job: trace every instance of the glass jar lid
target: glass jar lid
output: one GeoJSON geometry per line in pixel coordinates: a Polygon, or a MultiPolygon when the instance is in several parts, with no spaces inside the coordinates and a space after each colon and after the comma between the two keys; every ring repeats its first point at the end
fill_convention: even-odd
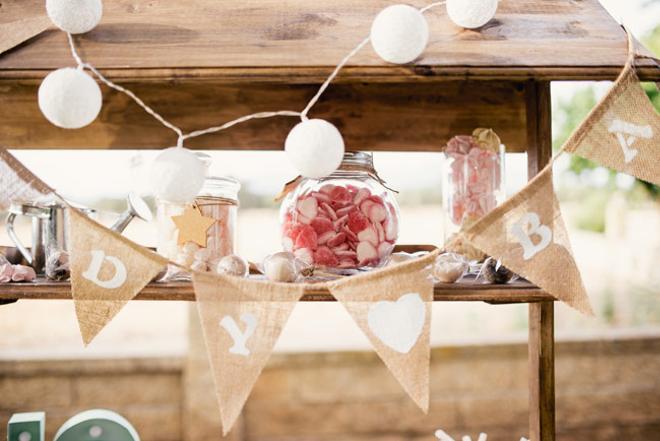
{"type": "Polygon", "coordinates": [[[229,199],[234,201],[238,201],[238,196],[241,186],[240,182],[234,178],[219,176],[207,176],[204,182],[203,186],[198,195],[198,197],[215,197],[229,199]]]}

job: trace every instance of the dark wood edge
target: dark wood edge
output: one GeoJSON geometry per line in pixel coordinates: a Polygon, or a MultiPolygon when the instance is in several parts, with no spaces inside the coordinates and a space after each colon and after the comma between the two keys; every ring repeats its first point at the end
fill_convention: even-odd
{"type": "MultiPolygon", "coordinates": [[[[555,299],[537,287],[526,281],[518,281],[511,284],[503,285],[482,284],[474,282],[450,284],[438,283],[434,289],[434,301],[481,301],[495,304],[528,303],[544,301],[554,301],[555,299]]],[[[70,282],[54,282],[40,281],[36,283],[12,283],[0,285],[0,302],[20,300],[72,300],[70,282]]],[[[192,284],[188,282],[173,282],[169,283],[149,283],[133,300],[166,301],[194,301],[195,297],[192,284]]],[[[310,286],[306,291],[301,301],[310,302],[319,302],[336,301],[327,289],[321,286],[317,288],[310,286]]]]}
{"type": "MultiPolygon", "coordinates": [[[[624,65],[588,66],[511,66],[501,67],[479,66],[444,66],[412,65],[410,66],[351,66],[344,68],[335,82],[402,82],[464,80],[526,80],[531,79],[549,81],[583,80],[588,81],[613,80],[617,78],[624,65]]],[[[221,80],[233,83],[242,82],[289,83],[316,83],[325,80],[329,71],[335,66],[302,67],[226,67],[220,68],[208,67],[146,68],[110,68],[98,67],[108,78],[120,82],[180,80],[221,80]]],[[[0,69],[0,80],[41,80],[53,69],[0,69]]],[[[642,81],[660,81],[660,69],[649,60],[639,60],[636,67],[637,73],[642,81]]]]}

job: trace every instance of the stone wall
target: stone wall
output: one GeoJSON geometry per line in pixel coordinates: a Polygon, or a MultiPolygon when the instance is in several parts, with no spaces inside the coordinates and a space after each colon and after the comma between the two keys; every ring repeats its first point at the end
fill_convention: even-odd
{"type": "MultiPolygon", "coordinates": [[[[475,440],[479,431],[489,432],[489,441],[516,441],[527,432],[527,357],[525,344],[495,344],[479,346],[455,346],[433,349],[431,379],[432,400],[429,415],[424,415],[416,409],[375,355],[367,352],[275,355],[259,380],[231,439],[249,441],[433,441],[433,430],[441,427],[458,439],[467,433],[475,440]]],[[[78,411],[93,407],[107,407],[124,415],[135,425],[144,441],[164,441],[190,439],[217,439],[221,436],[199,435],[214,432],[199,426],[204,420],[196,420],[194,426],[186,430],[183,401],[194,408],[197,401],[194,395],[184,396],[183,359],[139,359],[48,361],[0,361],[0,440],[5,438],[5,424],[12,411],[47,410],[48,440],[63,421],[78,411]]],[[[557,344],[557,421],[559,441],[646,441],[657,438],[660,424],[660,336],[635,337],[564,342],[557,344]]]]}

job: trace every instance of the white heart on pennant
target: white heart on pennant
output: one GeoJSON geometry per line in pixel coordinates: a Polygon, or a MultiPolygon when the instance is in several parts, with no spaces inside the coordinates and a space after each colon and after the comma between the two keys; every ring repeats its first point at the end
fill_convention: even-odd
{"type": "Polygon", "coordinates": [[[423,330],[426,312],[424,303],[419,293],[408,293],[401,296],[396,302],[388,301],[380,301],[371,306],[368,313],[368,324],[371,332],[390,348],[400,353],[408,353],[416,343],[423,330]]]}

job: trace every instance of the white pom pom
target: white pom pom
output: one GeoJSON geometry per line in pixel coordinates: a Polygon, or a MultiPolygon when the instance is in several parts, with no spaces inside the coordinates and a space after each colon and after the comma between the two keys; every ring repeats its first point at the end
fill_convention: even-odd
{"type": "Polygon", "coordinates": [[[61,68],[48,74],[40,85],[38,93],[38,104],[43,115],[53,124],[61,128],[74,129],[80,128],[89,124],[97,117],[102,105],[102,96],[100,88],[93,78],[80,69],[72,68],[61,68]]]}
{"type": "Polygon", "coordinates": [[[327,121],[319,119],[310,119],[297,124],[288,135],[285,142],[285,150],[289,159],[302,176],[310,178],[319,178],[329,175],[339,167],[344,154],[344,140],[336,127],[327,121]]]}
{"type": "Polygon", "coordinates": [[[183,204],[192,202],[202,188],[205,178],[206,168],[203,162],[190,150],[178,147],[172,147],[164,150],[157,156],[151,166],[150,181],[154,195],[163,200],[174,203],[183,204]]]}
{"type": "Polygon", "coordinates": [[[46,8],[48,16],[55,25],[64,31],[73,34],[78,34],[87,32],[93,29],[101,20],[103,7],[101,0],[46,0],[46,8]]]}
{"type": "Polygon", "coordinates": [[[380,12],[372,23],[370,36],[372,45],[376,53],[384,60],[391,63],[402,64],[411,62],[420,56],[425,49],[428,41],[429,34],[427,21],[421,12],[417,9],[407,5],[400,4],[387,7],[380,12]]]}
{"type": "Polygon", "coordinates": [[[446,6],[448,15],[453,22],[459,26],[470,29],[478,28],[484,25],[493,18],[497,10],[498,4],[498,0],[448,0],[446,6]]]}

